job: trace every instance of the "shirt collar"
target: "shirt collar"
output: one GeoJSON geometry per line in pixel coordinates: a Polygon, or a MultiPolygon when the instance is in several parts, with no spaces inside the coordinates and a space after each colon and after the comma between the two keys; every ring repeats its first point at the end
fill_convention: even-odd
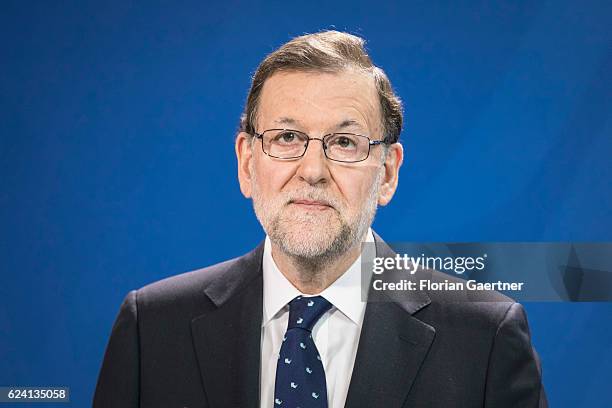
{"type": "MultiPolygon", "coordinates": [[[[262,327],[266,325],[295,297],[301,295],[309,296],[302,293],[280,272],[272,256],[270,238],[266,236],[264,247],[262,266],[263,270],[263,286],[264,308],[262,327]]],[[[353,264],[334,282],[319,294],[324,297],[335,307],[361,328],[365,311],[366,302],[361,300],[361,256],[359,256],[353,264]]],[[[366,237],[365,242],[375,242],[372,231],[369,227],[366,237]]]]}

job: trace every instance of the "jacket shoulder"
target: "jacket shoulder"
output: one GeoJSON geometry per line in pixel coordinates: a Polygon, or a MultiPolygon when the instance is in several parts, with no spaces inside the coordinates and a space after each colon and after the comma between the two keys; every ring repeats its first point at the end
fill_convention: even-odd
{"type": "Polygon", "coordinates": [[[136,295],[139,306],[144,306],[154,304],[160,305],[200,299],[206,294],[214,304],[222,303],[225,298],[230,296],[238,290],[246,285],[260,273],[261,257],[263,246],[262,244],[252,251],[242,256],[213,265],[169,277],[149,284],[137,290],[136,295]]]}

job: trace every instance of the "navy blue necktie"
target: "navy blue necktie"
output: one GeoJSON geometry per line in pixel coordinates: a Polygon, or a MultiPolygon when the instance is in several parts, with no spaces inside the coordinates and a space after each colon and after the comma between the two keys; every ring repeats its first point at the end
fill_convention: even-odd
{"type": "Polygon", "coordinates": [[[274,399],[274,408],[328,408],[325,373],[321,358],[312,337],[312,328],[321,316],[332,307],[331,303],[321,296],[310,297],[298,296],[289,303],[290,308],[288,326],[281,348],[277,365],[274,399]]]}

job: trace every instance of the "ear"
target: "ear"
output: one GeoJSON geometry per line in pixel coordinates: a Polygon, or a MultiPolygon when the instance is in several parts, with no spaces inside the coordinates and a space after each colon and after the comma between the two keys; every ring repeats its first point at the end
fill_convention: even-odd
{"type": "Polygon", "coordinates": [[[390,202],[397,188],[399,177],[399,170],[403,162],[403,147],[399,142],[389,145],[384,167],[385,172],[379,193],[378,204],[384,206],[390,202]]]}
{"type": "Polygon", "coordinates": [[[237,136],[235,144],[235,149],[238,165],[238,176],[241,193],[247,198],[251,198],[252,194],[252,185],[251,162],[253,159],[253,152],[251,142],[253,137],[244,132],[240,132],[237,136]]]}

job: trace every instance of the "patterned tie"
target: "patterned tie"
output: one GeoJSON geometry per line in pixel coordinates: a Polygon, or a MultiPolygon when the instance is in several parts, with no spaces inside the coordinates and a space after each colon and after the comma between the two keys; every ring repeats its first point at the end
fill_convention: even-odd
{"type": "Polygon", "coordinates": [[[321,359],[312,337],[312,328],[320,317],[332,307],[331,303],[321,296],[310,297],[298,296],[289,303],[290,309],[288,327],[280,351],[276,374],[274,408],[328,408],[325,373],[321,359]]]}

